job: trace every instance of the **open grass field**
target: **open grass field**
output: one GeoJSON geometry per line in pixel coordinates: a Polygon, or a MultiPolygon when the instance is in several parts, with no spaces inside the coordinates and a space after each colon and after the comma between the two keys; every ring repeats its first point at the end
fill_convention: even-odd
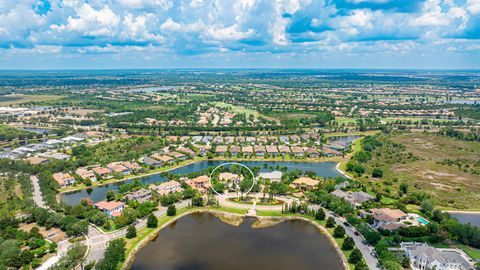
{"type": "MultiPolygon", "coordinates": [[[[393,153],[394,156],[413,155],[413,159],[402,158],[401,161],[393,162],[386,161],[385,155],[374,158],[372,162],[374,166],[382,167],[385,172],[383,178],[389,180],[390,189],[396,190],[401,183],[408,183],[412,191],[421,191],[431,195],[439,206],[456,209],[478,209],[480,205],[480,177],[478,173],[480,168],[480,143],[462,141],[451,138],[422,133],[405,133],[405,134],[390,136],[393,142],[402,144],[405,148],[401,153],[393,153]]],[[[367,180],[379,185],[379,180],[367,180]]]]}
{"type": "Polygon", "coordinates": [[[248,118],[250,116],[248,115],[252,115],[256,118],[260,118],[261,117],[265,119],[270,121],[274,121],[278,122],[278,119],[268,116],[262,114],[255,110],[246,108],[242,106],[237,106],[222,102],[214,102],[213,104],[216,106],[223,108],[227,108],[227,107],[232,109],[233,113],[243,114],[243,113],[247,115],[248,118]]]}
{"type": "Polygon", "coordinates": [[[17,94],[15,95],[8,95],[0,96],[0,106],[8,106],[21,104],[30,102],[39,101],[57,100],[63,97],[64,96],[54,95],[29,95],[17,94]]]}

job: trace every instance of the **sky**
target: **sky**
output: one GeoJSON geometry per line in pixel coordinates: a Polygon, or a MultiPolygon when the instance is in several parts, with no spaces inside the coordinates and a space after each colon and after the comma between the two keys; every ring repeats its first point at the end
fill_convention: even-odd
{"type": "Polygon", "coordinates": [[[94,0],[88,1],[66,0],[0,0],[0,69],[114,69],[157,68],[389,68],[440,69],[480,69],[480,0],[94,0]]]}

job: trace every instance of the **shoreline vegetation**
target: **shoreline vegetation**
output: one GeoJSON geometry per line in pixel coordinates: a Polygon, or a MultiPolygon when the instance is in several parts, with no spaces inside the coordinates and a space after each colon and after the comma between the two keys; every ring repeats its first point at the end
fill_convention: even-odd
{"type": "Polygon", "coordinates": [[[180,162],[173,166],[168,166],[153,170],[146,173],[134,175],[133,174],[125,177],[121,179],[111,179],[104,181],[95,182],[91,186],[87,186],[83,183],[76,186],[63,188],[58,189],[59,194],[65,194],[72,193],[76,191],[84,190],[97,187],[106,186],[111,184],[124,182],[126,181],[138,179],[171,171],[193,164],[198,162],[207,161],[224,161],[267,162],[309,162],[314,163],[335,162],[337,163],[336,170],[341,174],[350,179],[351,179],[345,171],[342,171],[341,166],[337,165],[347,158],[350,154],[344,158],[340,157],[324,158],[320,158],[293,159],[271,158],[246,158],[224,157],[218,157],[211,159],[206,158],[208,157],[198,157],[192,160],[188,160],[180,162]]]}
{"type": "MultiPolygon", "coordinates": [[[[137,234],[137,238],[127,240],[127,246],[126,259],[120,269],[125,270],[130,269],[135,259],[135,255],[143,248],[158,237],[159,233],[165,228],[185,216],[197,213],[208,213],[218,218],[223,222],[232,226],[240,226],[246,218],[246,213],[240,214],[238,209],[221,207],[218,208],[206,207],[200,208],[185,208],[179,209],[179,213],[175,216],[162,216],[159,220],[159,227],[153,229],[144,227],[137,234]]],[[[335,239],[330,231],[323,224],[308,217],[297,214],[283,214],[278,211],[277,215],[267,216],[258,216],[256,221],[252,224],[252,228],[258,229],[271,227],[288,220],[301,220],[315,226],[319,232],[327,238],[330,244],[334,247],[342,262],[344,270],[353,269],[353,265],[349,265],[346,252],[340,248],[342,239],[335,239]]]]}
{"type": "Polygon", "coordinates": [[[248,161],[271,162],[336,162],[337,164],[335,168],[340,174],[349,179],[353,179],[351,175],[345,169],[346,164],[352,155],[361,150],[360,143],[364,136],[371,135],[378,133],[378,129],[373,131],[359,132],[354,132],[347,134],[340,132],[328,133],[324,136],[328,138],[332,137],[351,136],[358,135],[362,136],[352,141],[352,151],[343,157],[332,157],[310,158],[305,158],[301,159],[292,157],[277,157],[259,158],[254,156],[250,158],[227,157],[221,156],[209,159],[206,157],[196,157],[192,160],[188,160],[182,161],[175,165],[158,168],[142,174],[132,175],[127,176],[121,179],[111,179],[104,181],[92,183],[92,186],[87,186],[83,183],[73,187],[59,188],[59,194],[68,193],[100,186],[105,186],[110,184],[123,182],[149,176],[171,171],[192,164],[203,161],[220,161],[224,160],[233,161],[248,161]]]}

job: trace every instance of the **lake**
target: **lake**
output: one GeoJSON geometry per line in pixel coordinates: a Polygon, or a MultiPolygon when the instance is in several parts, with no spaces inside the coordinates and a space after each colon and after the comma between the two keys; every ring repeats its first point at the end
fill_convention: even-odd
{"type": "MultiPolygon", "coordinates": [[[[330,177],[343,176],[336,168],[336,162],[285,162],[281,161],[277,162],[269,161],[242,161],[241,163],[249,167],[260,166],[263,171],[270,171],[263,166],[276,168],[277,166],[282,167],[287,167],[287,170],[293,170],[298,169],[304,171],[312,171],[321,177],[330,177]]],[[[69,205],[74,205],[79,203],[82,198],[89,197],[95,202],[97,202],[105,199],[106,193],[110,190],[117,190],[119,185],[132,182],[134,180],[129,180],[127,181],[119,182],[103,186],[95,187],[90,189],[77,191],[69,193],[61,194],[62,201],[69,205]]],[[[217,166],[228,161],[200,161],[169,171],[175,174],[184,174],[192,172],[198,172],[211,166],[217,166]]],[[[141,177],[142,182],[147,185],[160,182],[166,181],[166,178],[159,174],[141,177]]]]}
{"type": "Polygon", "coordinates": [[[478,227],[480,227],[480,211],[479,213],[459,212],[449,212],[450,216],[453,218],[457,219],[460,223],[467,224],[469,223],[478,227]]]}
{"type": "Polygon", "coordinates": [[[289,220],[268,228],[256,229],[250,228],[255,218],[247,218],[244,223],[237,227],[226,224],[212,214],[204,213],[197,213],[183,217],[172,224],[161,230],[157,238],[148,244],[137,253],[131,269],[136,270],[185,270],[190,269],[201,270],[240,269],[256,270],[273,269],[277,270],[290,269],[306,270],[313,269],[325,269],[332,270],[343,269],[340,256],[325,236],[319,232],[317,228],[307,222],[299,220],[289,220]]]}

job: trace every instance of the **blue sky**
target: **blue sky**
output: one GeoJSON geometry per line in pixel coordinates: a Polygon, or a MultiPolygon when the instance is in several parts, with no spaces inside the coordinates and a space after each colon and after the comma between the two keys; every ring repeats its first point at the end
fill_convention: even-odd
{"type": "Polygon", "coordinates": [[[43,0],[39,1],[21,0],[0,0],[0,69],[63,69],[166,68],[194,68],[243,67],[260,68],[265,67],[290,68],[413,68],[480,69],[480,0],[231,0],[95,0],[87,1],[65,0],[43,0]]]}

